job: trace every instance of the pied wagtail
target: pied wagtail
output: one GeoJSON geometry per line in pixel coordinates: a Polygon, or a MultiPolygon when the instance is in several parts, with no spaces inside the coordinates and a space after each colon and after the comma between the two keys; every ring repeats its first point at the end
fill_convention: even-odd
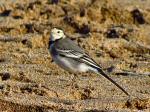
{"type": "Polygon", "coordinates": [[[58,28],[53,28],[51,31],[50,36],[49,47],[50,53],[52,57],[52,58],[56,64],[57,64],[62,68],[68,71],[73,73],[84,72],[92,71],[93,72],[103,76],[110,81],[120,89],[127,95],[129,95],[122,87],[113,80],[106,74],[105,73],[102,69],[88,54],[75,43],[71,40],[65,35],[64,31],[58,28]]]}

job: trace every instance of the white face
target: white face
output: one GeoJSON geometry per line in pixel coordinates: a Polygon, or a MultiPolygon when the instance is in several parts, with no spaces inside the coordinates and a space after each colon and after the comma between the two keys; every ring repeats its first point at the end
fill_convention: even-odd
{"type": "Polygon", "coordinates": [[[53,41],[57,40],[58,39],[65,38],[66,37],[63,31],[63,30],[57,28],[53,28],[51,31],[50,36],[51,34],[50,40],[53,41]]]}

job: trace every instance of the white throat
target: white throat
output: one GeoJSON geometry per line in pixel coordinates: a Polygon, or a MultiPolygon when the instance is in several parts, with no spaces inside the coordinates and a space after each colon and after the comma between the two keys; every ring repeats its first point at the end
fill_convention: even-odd
{"type": "Polygon", "coordinates": [[[58,39],[66,38],[66,35],[61,35],[51,34],[50,36],[50,40],[53,41],[60,40],[58,39]]]}

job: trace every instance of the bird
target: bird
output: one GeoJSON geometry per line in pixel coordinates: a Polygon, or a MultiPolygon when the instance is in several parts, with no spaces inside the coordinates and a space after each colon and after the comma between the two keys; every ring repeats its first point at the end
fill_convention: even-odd
{"type": "Polygon", "coordinates": [[[129,96],[128,92],[124,89],[117,83],[105,73],[101,66],[94,61],[85,50],[78,46],[77,43],[76,43],[70,39],[62,29],[57,27],[53,27],[50,32],[50,36],[48,48],[51,55],[53,61],[59,66],[63,69],[69,72],[74,73],[90,72],[97,73],[95,74],[101,75],[107,79],[121,90],[128,96],[129,96]]]}

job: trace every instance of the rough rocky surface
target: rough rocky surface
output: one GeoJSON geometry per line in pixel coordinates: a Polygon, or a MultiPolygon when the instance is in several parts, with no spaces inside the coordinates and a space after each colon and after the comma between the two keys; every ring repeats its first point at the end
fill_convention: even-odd
{"type": "Polygon", "coordinates": [[[140,110],[150,112],[150,6],[150,0],[1,0],[0,3],[0,112],[45,112],[58,111],[62,112],[71,111],[98,112],[127,112],[140,110]],[[87,73],[77,74],[77,77],[73,83],[72,82],[74,75],[67,72],[59,68],[52,60],[48,50],[48,43],[50,31],[53,26],[61,27],[71,39],[78,43],[82,47],[94,58],[96,62],[102,66],[104,70],[130,94],[130,98],[103,77],[92,73],[87,73]]]}

